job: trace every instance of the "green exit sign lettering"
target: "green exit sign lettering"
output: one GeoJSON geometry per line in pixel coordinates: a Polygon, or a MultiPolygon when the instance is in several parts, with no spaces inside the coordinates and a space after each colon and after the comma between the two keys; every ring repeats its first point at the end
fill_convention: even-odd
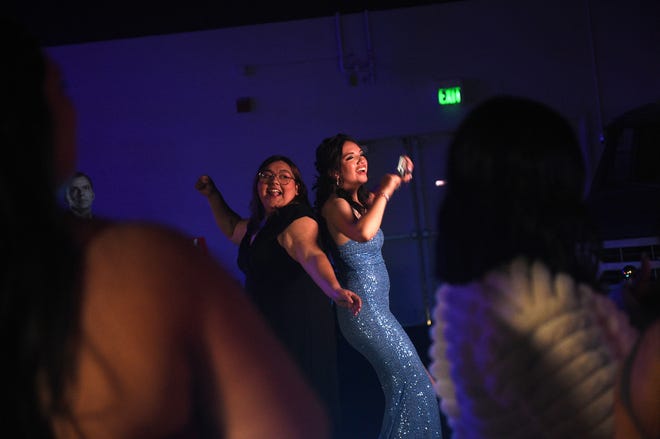
{"type": "Polygon", "coordinates": [[[455,105],[461,103],[461,86],[454,86],[456,87],[438,88],[438,101],[440,105],[455,105]]]}

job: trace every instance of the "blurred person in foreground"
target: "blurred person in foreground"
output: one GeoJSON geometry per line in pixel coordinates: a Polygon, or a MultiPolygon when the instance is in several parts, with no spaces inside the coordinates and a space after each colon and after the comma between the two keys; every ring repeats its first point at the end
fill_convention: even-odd
{"type": "Polygon", "coordinates": [[[327,437],[327,420],[321,405],[230,275],[196,249],[185,236],[161,226],[144,224],[122,224],[90,220],[72,230],[56,203],[56,187],[71,175],[75,161],[75,113],[63,89],[57,65],[43,54],[35,40],[11,19],[0,18],[0,146],[3,158],[0,162],[0,250],[3,260],[0,276],[0,342],[4,383],[0,397],[0,430],[22,438],[170,438],[174,437],[283,438],[327,437]]]}
{"type": "Polygon", "coordinates": [[[478,438],[525,437],[570,438],[612,437],[615,382],[621,365],[638,336],[626,318],[605,295],[595,290],[598,240],[584,205],[585,167],[578,139],[569,123],[553,109],[525,98],[502,96],[489,99],[471,111],[457,129],[448,152],[446,194],[438,214],[437,275],[442,284],[437,291],[431,331],[431,373],[436,379],[435,387],[455,438],[478,438]]]}

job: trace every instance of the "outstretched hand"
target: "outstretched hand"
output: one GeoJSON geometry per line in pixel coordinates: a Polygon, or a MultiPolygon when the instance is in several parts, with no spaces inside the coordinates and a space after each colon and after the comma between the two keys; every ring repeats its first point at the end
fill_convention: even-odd
{"type": "Polygon", "coordinates": [[[195,184],[195,189],[203,195],[207,197],[213,193],[217,191],[217,189],[212,179],[207,175],[200,176],[195,184]]]}
{"type": "Polygon", "coordinates": [[[360,297],[352,291],[343,288],[337,291],[338,295],[334,300],[337,305],[346,308],[350,309],[353,315],[356,316],[358,315],[361,309],[362,305],[362,301],[360,297]]]}

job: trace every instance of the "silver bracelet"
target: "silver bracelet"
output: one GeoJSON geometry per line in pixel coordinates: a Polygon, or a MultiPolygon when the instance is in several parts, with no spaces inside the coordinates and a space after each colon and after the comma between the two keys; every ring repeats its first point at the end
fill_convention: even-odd
{"type": "Polygon", "coordinates": [[[384,197],[388,203],[390,200],[390,196],[388,195],[384,192],[379,192],[379,194],[377,195],[384,197]]]}

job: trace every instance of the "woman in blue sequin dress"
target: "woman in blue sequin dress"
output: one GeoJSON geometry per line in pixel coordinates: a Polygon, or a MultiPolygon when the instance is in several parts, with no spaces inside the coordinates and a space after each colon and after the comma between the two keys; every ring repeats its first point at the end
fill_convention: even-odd
{"type": "Polygon", "coordinates": [[[323,140],[316,151],[316,206],[325,224],[326,244],[332,255],[340,283],[362,297],[362,310],[357,317],[341,309],[336,309],[341,332],[351,345],[367,358],[375,370],[381,384],[385,399],[385,410],[379,438],[441,438],[441,425],[439,407],[429,376],[410,339],[389,308],[389,277],[381,252],[384,239],[380,226],[387,203],[400,184],[411,180],[412,162],[406,157],[409,172],[404,175],[386,174],[375,192],[366,190],[368,164],[364,153],[356,141],[343,133],[323,140]]]}

